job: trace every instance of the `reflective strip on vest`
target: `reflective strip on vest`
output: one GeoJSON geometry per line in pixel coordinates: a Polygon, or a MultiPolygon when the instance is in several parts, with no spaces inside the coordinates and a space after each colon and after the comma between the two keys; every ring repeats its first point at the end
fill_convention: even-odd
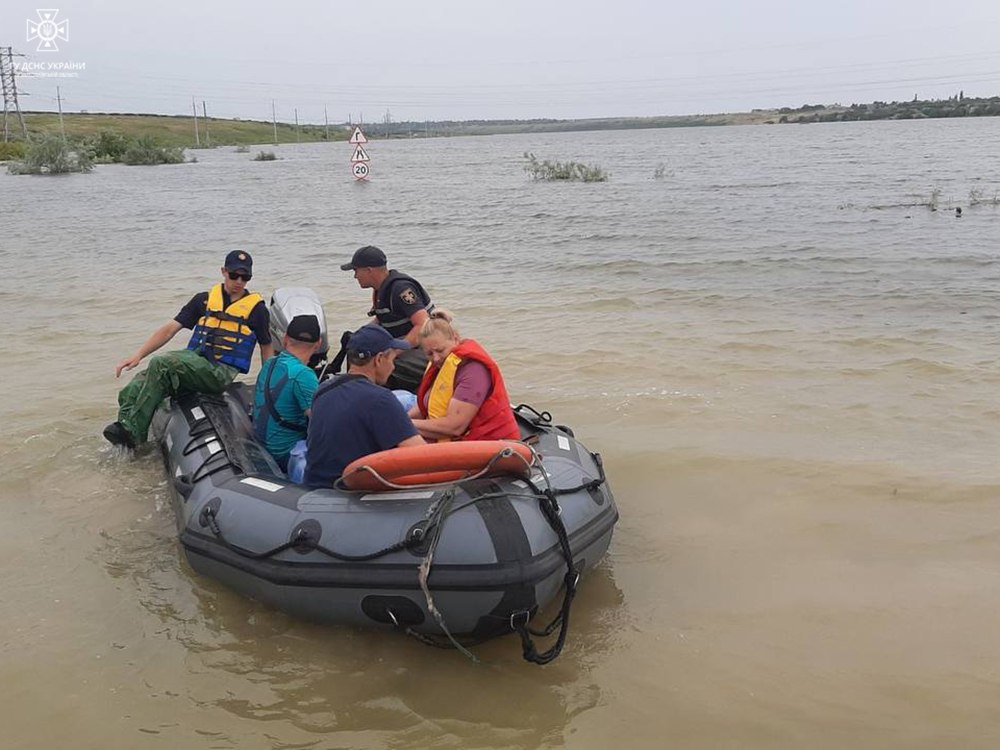
{"type": "Polygon", "coordinates": [[[393,290],[398,282],[409,282],[416,289],[425,310],[430,314],[435,308],[427,292],[417,280],[405,274],[392,270],[381,288],[373,292],[373,308],[368,314],[375,317],[381,326],[392,333],[394,337],[398,338],[409,332],[408,328],[402,333],[396,334],[395,330],[408,326],[413,327],[409,317],[385,320],[384,317],[393,315],[391,304],[393,290]],[[384,306],[380,307],[378,302],[382,302],[384,306]],[[384,291],[384,295],[379,295],[384,291]]]}

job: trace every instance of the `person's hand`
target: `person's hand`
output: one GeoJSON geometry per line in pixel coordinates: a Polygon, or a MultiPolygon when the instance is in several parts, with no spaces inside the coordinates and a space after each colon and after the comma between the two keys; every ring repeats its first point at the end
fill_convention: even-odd
{"type": "Polygon", "coordinates": [[[133,369],[141,362],[142,356],[134,355],[118,364],[115,373],[117,379],[121,374],[124,371],[133,369]]]}

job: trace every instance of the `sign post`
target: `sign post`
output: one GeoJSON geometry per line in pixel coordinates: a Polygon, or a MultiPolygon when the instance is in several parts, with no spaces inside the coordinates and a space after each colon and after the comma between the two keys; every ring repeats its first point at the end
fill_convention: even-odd
{"type": "Polygon", "coordinates": [[[369,141],[366,137],[359,126],[356,126],[348,142],[355,146],[351,159],[352,167],[352,173],[355,179],[359,181],[368,180],[370,173],[370,169],[369,164],[370,158],[364,146],[369,141]]]}

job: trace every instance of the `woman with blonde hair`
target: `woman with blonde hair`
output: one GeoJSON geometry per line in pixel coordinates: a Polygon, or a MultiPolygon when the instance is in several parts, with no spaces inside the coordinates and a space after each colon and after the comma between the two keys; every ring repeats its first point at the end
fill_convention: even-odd
{"type": "Polygon", "coordinates": [[[420,329],[419,340],[431,361],[418,390],[416,406],[409,412],[415,426],[424,439],[442,441],[458,439],[469,440],[521,439],[500,368],[481,345],[472,339],[463,339],[453,324],[453,315],[446,310],[436,309],[420,329]]]}

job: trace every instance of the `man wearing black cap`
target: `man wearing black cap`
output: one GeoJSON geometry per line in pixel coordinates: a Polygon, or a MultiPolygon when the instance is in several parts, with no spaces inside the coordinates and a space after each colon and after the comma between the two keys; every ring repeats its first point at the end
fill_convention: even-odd
{"type": "Polygon", "coordinates": [[[297,315],[290,321],[283,342],[283,351],[265,362],[258,376],[255,393],[254,424],[256,436],[266,447],[283,470],[287,470],[289,455],[296,442],[305,439],[312,401],[319,384],[316,373],[308,366],[309,360],[321,345],[321,331],[318,318],[314,315],[297,315]]]}
{"type": "Polygon", "coordinates": [[[435,307],[428,294],[417,280],[396,270],[387,270],[387,258],[380,248],[369,245],[357,249],[349,263],[341,265],[342,270],[351,270],[360,287],[373,290],[373,306],[368,315],[372,317],[396,339],[404,339],[415,348],[400,357],[398,369],[389,382],[390,387],[403,387],[415,391],[428,361],[419,346],[418,332],[435,307]]]}
{"type": "Polygon", "coordinates": [[[103,434],[110,442],[132,448],[145,442],[153,415],[164,398],[188,392],[221,393],[239,373],[249,372],[254,347],[259,346],[262,363],[273,355],[266,305],[259,294],[247,292],[246,285],[252,277],[252,258],[248,252],[236,250],[227,254],[221,271],[222,281],[209,291],[196,294],[174,318],[156,330],[134,355],[116,365],[116,377],[137,366],[145,357],[164,346],[183,328],[193,329],[193,333],[186,350],[172,351],[152,358],[146,370],[138,374],[119,394],[119,419],[105,428],[103,434]]]}
{"type": "Polygon", "coordinates": [[[352,461],[369,454],[392,448],[425,443],[393,393],[382,387],[391,375],[399,352],[410,348],[406,342],[392,337],[385,329],[370,323],[353,333],[347,344],[348,373],[324,384],[315,394],[307,437],[308,455],[304,483],[316,487],[329,487],[352,461]]]}

